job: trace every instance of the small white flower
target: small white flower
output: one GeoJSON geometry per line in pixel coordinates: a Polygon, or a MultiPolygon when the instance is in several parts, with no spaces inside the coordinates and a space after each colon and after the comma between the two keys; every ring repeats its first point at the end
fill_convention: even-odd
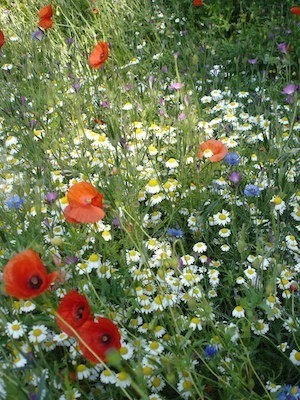
{"type": "Polygon", "coordinates": [[[32,329],[29,333],[28,338],[31,343],[35,344],[43,342],[46,338],[48,331],[48,329],[43,325],[34,325],[32,329]]]}
{"type": "Polygon", "coordinates": [[[241,306],[236,306],[232,312],[232,316],[237,318],[241,318],[245,317],[245,311],[243,307],[241,306]]]}
{"type": "Polygon", "coordinates": [[[120,371],[116,376],[116,380],[115,385],[118,387],[126,388],[126,387],[130,386],[131,382],[131,381],[130,377],[128,373],[124,371],[120,371]]]}
{"type": "Polygon", "coordinates": [[[15,320],[11,323],[7,323],[5,328],[7,335],[15,339],[17,339],[21,337],[25,334],[26,330],[26,326],[22,325],[21,323],[16,320],[15,320]]]}
{"type": "Polygon", "coordinates": [[[76,368],[76,372],[78,380],[83,380],[81,379],[88,378],[90,375],[90,371],[88,367],[87,369],[87,366],[83,364],[78,364],[76,368]]]}
{"type": "Polygon", "coordinates": [[[197,253],[202,253],[206,251],[207,249],[207,245],[203,242],[197,242],[193,247],[193,251],[197,253]]]}
{"type": "Polygon", "coordinates": [[[294,365],[299,366],[300,366],[300,351],[298,351],[294,349],[290,354],[289,358],[294,365]]]}

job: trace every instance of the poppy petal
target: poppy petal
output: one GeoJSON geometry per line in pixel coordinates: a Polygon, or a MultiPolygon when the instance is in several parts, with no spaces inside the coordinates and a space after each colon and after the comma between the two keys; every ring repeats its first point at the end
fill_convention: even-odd
{"type": "Polygon", "coordinates": [[[108,352],[114,349],[120,350],[121,346],[121,336],[118,327],[110,320],[106,318],[98,318],[100,319],[96,322],[89,320],[84,323],[79,329],[78,332],[80,337],[79,340],[79,347],[85,358],[95,363],[99,363],[99,359],[106,363],[106,356],[108,352]]]}
{"type": "Polygon", "coordinates": [[[46,6],[45,6],[40,9],[38,13],[38,15],[40,19],[46,18],[47,19],[51,18],[53,14],[53,9],[51,4],[46,6]]]}
{"type": "Polygon", "coordinates": [[[2,31],[0,31],[0,50],[1,48],[4,44],[5,43],[5,39],[4,35],[2,31]]]}
{"type": "Polygon", "coordinates": [[[295,15],[300,15],[300,7],[294,6],[296,7],[292,7],[290,10],[292,14],[293,13],[295,15]]]}
{"type": "Polygon", "coordinates": [[[39,296],[40,294],[44,292],[57,277],[58,273],[54,272],[48,275],[45,267],[37,253],[30,249],[28,249],[16,255],[10,259],[4,268],[3,273],[3,280],[6,293],[20,299],[27,299],[39,296]]]}
{"type": "Polygon", "coordinates": [[[48,18],[41,18],[39,22],[39,26],[44,29],[48,29],[52,27],[54,22],[52,19],[48,18]]]}
{"type": "Polygon", "coordinates": [[[105,215],[105,213],[102,208],[97,207],[90,205],[91,206],[81,207],[71,207],[67,210],[66,208],[64,214],[70,219],[80,223],[94,223],[99,221],[103,219],[105,215]]]}
{"type": "Polygon", "coordinates": [[[92,199],[97,196],[98,196],[100,201],[99,203],[99,207],[102,207],[102,203],[101,201],[103,197],[103,196],[91,183],[87,182],[79,182],[70,187],[67,196],[70,207],[86,206],[91,203],[92,199]],[[86,201],[90,198],[90,202],[86,201]]]}
{"type": "Polygon", "coordinates": [[[109,54],[109,50],[107,42],[101,41],[95,46],[94,50],[91,53],[89,57],[89,65],[93,68],[97,69],[101,67],[107,59],[109,54]]]}
{"type": "Polygon", "coordinates": [[[69,328],[71,327],[76,330],[86,321],[93,318],[90,312],[90,307],[88,302],[85,296],[81,294],[74,290],[72,290],[64,296],[61,301],[57,310],[57,314],[56,321],[61,330],[62,330],[70,336],[75,336],[73,330],[69,328]]]}

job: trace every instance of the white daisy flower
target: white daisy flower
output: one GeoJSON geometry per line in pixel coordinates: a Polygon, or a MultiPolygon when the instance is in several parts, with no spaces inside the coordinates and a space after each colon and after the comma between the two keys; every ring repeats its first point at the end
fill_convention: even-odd
{"type": "Polygon", "coordinates": [[[43,342],[46,338],[47,337],[48,329],[43,325],[34,325],[28,335],[28,338],[31,343],[35,344],[43,342]]]}
{"type": "Polygon", "coordinates": [[[300,366],[300,351],[298,351],[294,349],[290,354],[289,358],[294,365],[299,366],[300,366]]]}
{"type": "Polygon", "coordinates": [[[14,321],[10,323],[8,322],[6,325],[5,332],[6,330],[7,335],[15,339],[17,339],[21,337],[25,334],[27,328],[17,320],[14,320],[14,321]]]}

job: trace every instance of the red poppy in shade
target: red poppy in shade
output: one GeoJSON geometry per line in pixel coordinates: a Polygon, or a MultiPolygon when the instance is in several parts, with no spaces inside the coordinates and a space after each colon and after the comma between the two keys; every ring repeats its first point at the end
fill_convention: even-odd
{"type": "Polygon", "coordinates": [[[84,356],[86,358],[92,362],[99,363],[100,358],[103,362],[107,362],[107,353],[112,350],[115,349],[119,350],[121,347],[121,336],[118,327],[110,320],[106,318],[99,318],[97,322],[92,321],[88,320],[79,328],[78,332],[80,337],[79,340],[79,348],[84,356]],[[90,351],[91,349],[93,353],[90,351]]]}
{"type": "Polygon", "coordinates": [[[6,293],[20,299],[27,299],[39,296],[41,294],[46,291],[53,282],[58,276],[58,272],[47,273],[46,269],[39,256],[35,251],[28,249],[14,256],[5,266],[3,272],[3,280],[6,293]]]}
{"type": "Polygon", "coordinates": [[[93,51],[91,53],[89,57],[89,65],[93,68],[97,69],[101,67],[107,59],[109,54],[109,50],[107,42],[103,41],[100,41],[95,47],[93,51]]]}
{"type": "Polygon", "coordinates": [[[300,15],[300,7],[295,6],[290,9],[291,13],[295,14],[296,15],[300,15]]]}
{"type": "Polygon", "coordinates": [[[202,6],[203,4],[203,0],[193,0],[193,5],[196,6],[202,6]]]}
{"type": "Polygon", "coordinates": [[[39,22],[39,26],[42,28],[47,29],[52,27],[53,23],[52,17],[53,15],[53,11],[52,6],[51,4],[41,8],[38,14],[39,18],[40,18],[39,22]]]}
{"type": "Polygon", "coordinates": [[[212,162],[217,162],[223,159],[228,152],[228,148],[223,143],[219,141],[214,139],[210,139],[202,143],[199,147],[197,156],[199,157],[197,158],[204,158],[202,157],[208,158],[212,162]]]}
{"type": "Polygon", "coordinates": [[[87,182],[80,182],[73,185],[69,190],[67,194],[68,201],[69,205],[64,209],[64,215],[67,221],[73,223],[94,223],[104,218],[105,214],[103,210],[103,196],[91,183],[87,182]]]}
{"type": "Polygon", "coordinates": [[[69,325],[76,330],[85,322],[89,319],[93,318],[90,312],[90,307],[88,302],[85,296],[81,294],[74,290],[72,290],[64,296],[59,305],[57,312],[56,321],[60,329],[70,336],[75,336],[74,332],[67,326],[69,325]]]}
{"type": "Polygon", "coordinates": [[[2,31],[0,31],[0,50],[1,48],[4,44],[5,43],[5,39],[4,35],[2,31]]]}

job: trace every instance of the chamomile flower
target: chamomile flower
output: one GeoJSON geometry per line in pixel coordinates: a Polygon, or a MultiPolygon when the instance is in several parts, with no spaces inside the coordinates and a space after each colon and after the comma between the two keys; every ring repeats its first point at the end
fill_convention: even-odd
{"type": "Polygon", "coordinates": [[[263,335],[269,331],[269,324],[265,323],[262,319],[260,319],[254,323],[251,327],[251,330],[255,333],[253,334],[259,335],[263,335]]]}
{"type": "Polygon", "coordinates": [[[46,338],[48,333],[48,329],[43,325],[34,325],[28,335],[28,338],[31,343],[35,344],[42,343],[46,338]]]}
{"type": "Polygon", "coordinates": [[[226,228],[221,228],[218,233],[220,235],[218,236],[224,237],[222,238],[228,237],[232,234],[231,233],[230,229],[226,228]]]}
{"type": "Polygon", "coordinates": [[[117,378],[116,374],[112,371],[108,369],[104,369],[100,375],[100,381],[106,384],[110,383],[111,384],[115,384],[117,380],[117,378]]]}
{"type": "Polygon", "coordinates": [[[125,388],[131,385],[131,381],[130,377],[128,373],[124,371],[122,371],[117,374],[116,373],[116,378],[115,385],[118,387],[125,388]]]}
{"type": "Polygon", "coordinates": [[[193,247],[193,251],[197,253],[202,253],[206,251],[207,249],[207,245],[203,242],[197,242],[193,247]]]}
{"type": "Polygon", "coordinates": [[[169,158],[166,163],[166,167],[170,169],[175,169],[179,166],[179,162],[174,158],[169,158]]]}
{"type": "Polygon", "coordinates": [[[5,330],[8,336],[9,336],[15,339],[18,339],[24,335],[27,329],[27,327],[18,321],[16,320],[14,320],[14,321],[10,323],[8,322],[6,325],[5,330]]]}
{"type": "Polygon", "coordinates": [[[147,382],[149,387],[155,392],[160,392],[165,386],[166,385],[162,377],[163,376],[157,375],[152,377],[147,382]]]}
{"type": "Polygon", "coordinates": [[[156,341],[151,341],[147,347],[148,349],[148,353],[153,355],[157,355],[163,352],[164,350],[164,348],[161,343],[160,343],[156,341]]]}
{"type": "Polygon", "coordinates": [[[285,203],[282,199],[281,197],[277,196],[273,196],[270,201],[273,206],[274,210],[273,211],[276,217],[278,212],[281,216],[282,215],[286,208],[286,204],[285,203]]]}
{"type": "Polygon", "coordinates": [[[291,351],[289,358],[292,363],[297,366],[300,366],[300,351],[298,351],[294,349],[294,350],[291,351]]]}
{"type": "Polygon", "coordinates": [[[225,226],[226,224],[230,223],[231,219],[230,218],[230,213],[227,211],[223,209],[222,212],[218,212],[217,214],[213,215],[213,220],[214,224],[219,225],[225,226]]]}
{"type": "Polygon", "coordinates": [[[196,329],[200,331],[202,330],[202,322],[200,318],[198,317],[193,317],[190,322],[189,327],[190,328],[194,330],[196,330],[196,329]]]}
{"type": "Polygon", "coordinates": [[[149,180],[145,187],[146,192],[147,192],[151,194],[159,193],[161,189],[160,185],[157,179],[155,178],[153,178],[149,180]]]}
{"type": "Polygon", "coordinates": [[[245,316],[245,311],[243,307],[241,306],[236,306],[232,312],[232,316],[238,318],[244,318],[245,316]]]}
{"type": "Polygon", "coordinates": [[[76,372],[78,380],[81,380],[89,377],[90,375],[90,371],[88,367],[84,364],[78,364],[76,368],[76,372]]]}
{"type": "Polygon", "coordinates": [[[134,352],[134,348],[128,343],[122,342],[121,348],[119,350],[121,357],[126,360],[131,359],[132,356],[134,352]]]}

